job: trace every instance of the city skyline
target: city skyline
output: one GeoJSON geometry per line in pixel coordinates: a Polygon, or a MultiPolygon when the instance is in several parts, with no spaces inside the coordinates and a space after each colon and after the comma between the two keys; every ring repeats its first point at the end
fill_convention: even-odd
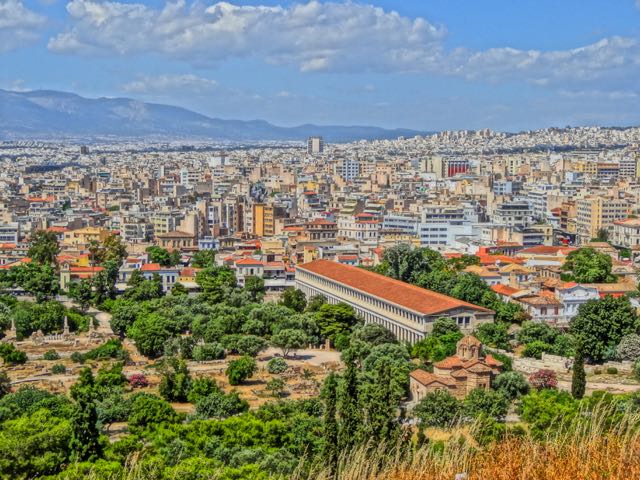
{"type": "Polygon", "coordinates": [[[601,2],[527,2],[507,6],[492,2],[380,2],[216,2],[134,3],[73,0],[69,2],[1,0],[0,9],[0,88],[11,90],[55,89],[92,97],[125,97],[180,106],[214,117],[265,120],[284,126],[312,123],[414,128],[422,131],[490,128],[507,132],[555,126],[605,125],[620,126],[640,124],[638,92],[633,83],[640,65],[638,21],[640,10],[636,1],[617,2],[614,8],[605,9],[601,2]]]}

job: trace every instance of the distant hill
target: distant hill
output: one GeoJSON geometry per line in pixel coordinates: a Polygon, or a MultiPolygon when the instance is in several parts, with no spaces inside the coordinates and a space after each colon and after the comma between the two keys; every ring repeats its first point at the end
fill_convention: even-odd
{"type": "Polygon", "coordinates": [[[52,91],[15,92],[0,90],[0,140],[11,139],[101,138],[108,137],[162,139],[192,139],[234,141],[266,141],[303,140],[312,135],[321,135],[329,142],[346,142],[358,140],[391,139],[401,136],[413,136],[426,133],[405,129],[392,130],[367,126],[322,126],[306,124],[294,127],[279,127],[262,120],[243,121],[211,118],[180,107],[143,102],[127,98],[108,98],[88,99],[72,93],[52,91]]]}

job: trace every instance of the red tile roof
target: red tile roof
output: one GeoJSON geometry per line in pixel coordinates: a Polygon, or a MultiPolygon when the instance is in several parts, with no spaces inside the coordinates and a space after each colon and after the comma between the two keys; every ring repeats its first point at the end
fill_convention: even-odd
{"type": "Polygon", "coordinates": [[[161,270],[161,265],[158,263],[146,263],[148,264],[143,264],[140,269],[142,271],[157,271],[161,270]]]}
{"type": "Polygon", "coordinates": [[[299,266],[296,268],[317,274],[403,307],[425,315],[434,315],[458,308],[465,308],[487,313],[495,313],[491,310],[422,288],[353,266],[346,265],[324,259],[320,259],[299,266]]]}
{"type": "Polygon", "coordinates": [[[560,253],[566,255],[572,251],[577,249],[573,247],[555,246],[551,246],[539,245],[524,249],[519,251],[518,254],[522,254],[549,255],[557,255],[560,253]]]}
{"type": "Polygon", "coordinates": [[[498,285],[492,285],[490,288],[495,292],[502,295],[509,296],[510,296],[520,291],[521,290],[506,285],[500,284],[496,284],[498,285]]]}
{"type": "Polygon", "coordinates": [[[446,386],[455,386],[455,382],[454,380],[444,376],[440,376],[433,374],[421,369],[417,369],[410,372],[410,377],[411,377],[421,384],[426,386],[435,383],[439,383],[446,386]]]}

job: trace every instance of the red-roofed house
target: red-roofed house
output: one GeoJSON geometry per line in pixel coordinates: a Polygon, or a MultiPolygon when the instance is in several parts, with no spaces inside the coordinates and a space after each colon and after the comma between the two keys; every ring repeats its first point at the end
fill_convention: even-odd
{"type": "Polygon", "coordinates": [[[479,340],[472,336],[466,336],[457,343],[456,354],[434,364],[434,370],[432,374],[420,369],[415,370],[410,373],[410,388],[412,400],[416,402],[422,399],[427,393],[442,389],[446,390],[458,398],[463,398],[471,391],[476,388],[489,389],[493,378],[501,372],[502,364],[490,355],[485,355],[479,340]]]}

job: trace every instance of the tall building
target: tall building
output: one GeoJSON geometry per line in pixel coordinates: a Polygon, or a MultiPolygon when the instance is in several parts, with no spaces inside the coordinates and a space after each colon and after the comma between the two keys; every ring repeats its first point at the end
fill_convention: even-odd
{"type": "Polygon", "coordinates": [[[612,233],[614,221],[622,219],[628,216],[630,206],[628,200],[610,197],[598,196],[590,196],[585,198],[576,200],[577,222],[576,220],[578,239],[580,243],[588,243],[592,238],[596,238],[601,230],[605,230],[612,233]]]}
{"type": "Polygon", "coordinates": [[[315,155],[323,153],[324,147],[324,142],[322,136],[312,136],[308,137],[307,144],[307,153],[310,155],[315,155]]]}
{"type": "Polygon", "coordinates": [[[464,158],[453,158],[437,156],[432,156],[422,161],[422,168],[424,172],[434,174],[437,179],[449,178],[459,174],[468,172],[470,168],[470,163],[468,159],[464,158]]]}

